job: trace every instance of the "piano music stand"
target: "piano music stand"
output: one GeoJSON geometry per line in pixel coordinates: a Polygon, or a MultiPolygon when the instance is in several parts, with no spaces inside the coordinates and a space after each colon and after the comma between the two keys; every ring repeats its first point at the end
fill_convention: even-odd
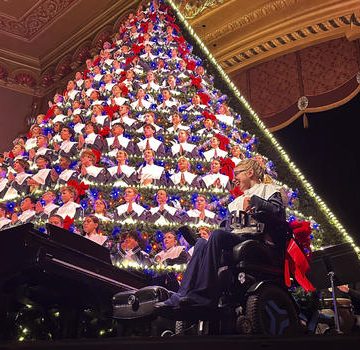
{"type": "Polygon", "coordinates": [[[350,243],[344,243],[324,248],[314,252],[310,265],[309,279],[317,289],[326,289],[331,287],[335,321],[336,332],[340,334],[341,333],[335,293],[335,286],[360,281],[360,261],[358,256],[350,243]]]}

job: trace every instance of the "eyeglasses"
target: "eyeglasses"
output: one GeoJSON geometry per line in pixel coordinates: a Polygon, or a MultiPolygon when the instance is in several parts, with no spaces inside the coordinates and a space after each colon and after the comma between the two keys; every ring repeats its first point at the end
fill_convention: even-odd
{"type": "Polygon", "coordinates": [[[234,176],[236,176],[241,173],[247,171],[247,169],[243,169],[245,170],[234,171],[234,176]]]}

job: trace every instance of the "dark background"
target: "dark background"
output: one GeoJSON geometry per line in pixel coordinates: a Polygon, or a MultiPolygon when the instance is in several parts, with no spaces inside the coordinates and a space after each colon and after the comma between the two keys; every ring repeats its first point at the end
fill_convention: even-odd
{"type": "Polygon", "coordinates": [[[359,130],[360,108],[360,93],[346,104],[334,109],[318,113],[308,113],[309,127],[305,130],[303,126],[303,118],[301,117],[287,127],[273,133],[276,138],[314,189],[316,194],[323,200],[347,231],[351,237],[355,239],[358,246],[360,245],[360,192],[358,168],[360,164],[359,148],[360,134],[359,130]]]}

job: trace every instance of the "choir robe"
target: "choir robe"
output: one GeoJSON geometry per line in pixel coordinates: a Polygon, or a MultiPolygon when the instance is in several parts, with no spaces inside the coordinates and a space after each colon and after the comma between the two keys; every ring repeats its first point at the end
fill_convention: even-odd
{"type": "Polygon", "coordinates": [[[215,187],[214,184],[218,179],[220,183],[220,188],[230,190],[231,188],[230,180],[228,176],[218,173],[214,174],[208,174],[201,177],[201,182],[203,182],[206,188],[213,188],[215,187]]]}
{"type": "Polygon", "coordinates": [[[90,240],[97,244],[102,245],[104,244],[108,237],[100,234],[93,234],[87,235],[88,234],[84,235],[85,238],[90,240]]]}
{"type": "Polygon", "coordinates": [[[4,198],[3,197],[7,191],[8,189],[9,182],[7,178],[1,178],[0,181],[0,198],[4,198]]]}
{"type": "Polygon", "coordinates": [[[199,176],[188,171],[183,172],[185,180],[186,183],[182,185],[180,182],[181,182],[181,172],[179,171],[170,176],[170,179],[174,185],[183,186],[190,186],[198,188],[202,187],[201,186],[201,182],[199,176]]]}
{"type": "Polygon", "coordinates": [[[99,115],[95,117],[96,123],[102,127],[109,127],[110,129],[110,120],[108,116],[106,115],[99,115]]]}
{"type": "Polygon", "coordinates": [[[154,164],[150,165],[151,164],[145,164],[147,165],[142,165],[137,172],[139,180],[140,178],[140,183],[143,184],[145,180],[150,178],[153,179],[152,184],[153,185],[165,185],[167,184],[167,180],[165,174],[165,169],[162,167],[154,164]]]}
{"type": "Polygon", "coordinates": [[[62,185],[66,185],[67,182],[71,180],[78,180],[79,174],[76,170],[70,169],[65,169],[59,174],[58,183],[58,184],[62,185]]]}
{"type": "Polygon", "coordinates": [[[234,122],[234,117],[230,115],[231,116],[222,114],[216,114],[215,116],[218,121],[227,124],[225,125],[233,126],[234,122]]]}
{"type": "Polygon", "coordinates": [[[45,220],[46,220],[53,214],[58,210],[59,206],[55,204],[50,202],[51,203],[49,203],[43,207],[44,211],[37,215],[40,219],[45,220]]]}
{"type": "Polygon", "coordinates": [[[171,152],[172,156],[181,157],[179,156],[184,156],[188,158],[194,158],[199,156],[198,147],[197,149],[196,145],[188,143],[189,142],[184,142],[182,143],[178,143],[174,144],[171,148],[171,152]],[[184,148],[183,149],[182,154],[180,154],[180,147],[184,148]]]}
{"type": "Polygon", "coordinates": [[[127,212],[129,205],[130,204],[126,203],[117,207],[115,211],[114,219],[123,223],[135,223],[135,219],[136,220],[148,221],[149,213],[145,208],[138,204],[134,202],[133,204],[132,202],[132,208],[133,210],[129,213],[127,212]]]}
{"type": "Polygon", "coordinates": [[[51,176],[51,169],[45,168],[47,169],[41,169],[36,172],[31,178],[37,182],[40,186],[40,188],[42,188],[49,187],[52,183],[53,182],[51,176]]]}
{"type": "Polygon", "coordinates": [[[42,148],[38,148],[35,154],[34,160],[37,156],[41,155],[45,156],[52,161],[55,161],[57,159],[58,155],[54,153],[55,152],[51,149],[44,147],[40,147],[42,148]]]}
{"type": "Polygon", "coordinates": [[[12,181],[11,186],[14,189],[18,192],[18,194],[24,193],[28,193],[30,189],[30,187],[27,183],[27,179],[33,175],[23,172],[21,173],[16,174],[14,181],[12,181]]]}
{"type": "Polygon", "coordinates": [[[10,224],[11,224],[11,220],[5,217],[1,217],[3,218],[0,218],[0,230],[1,230],[9,228],[10,224]]]}
{"type": "Polygon", "coordinates": [[[87,167],[86,166],[86,170],[87,174],[82,176],[83,179],[92,182],[102,183],[106,183],[107,182],[109,178],[107,170],[105,168],[92,165],[87,167]]]}
{"type": "Polygon", "coordinates": [[[117,165],[115,166],[107,169],[110,175],[109,179],[109,183],[113,183],[115,187],[116,186],[127,187],[136,183],[137,181],[137,175],[135,167],[131,167],[127,165],[122,165],[121,167],[121,171],[123,171],[119,174],[117,173],[118,167],[117,165]]]}
{"type": "Polygon", "coordinates": [[[188,222],[192,223],[198,226],[209,224],[207,225],[215,225],[219,223],[219,221],[215,213],[205,209],[205,218],[200,220],[200,216],[201,212],[197,209],[191,209],[186,212],[189,221],[188,222]]]}
{"type": "Polygon", "coordinates": [[[161,251],[155,255],[154,260],[158,262],[167,266],[171,266],[177,264],[186,264],[190,258],[190,256],[186,251],[186,247],[177,245],[175,246],[161,251]]]}
{"type": "Polygon", "coordinates": [[[148,110],[150,108],[151,104],[152,103],[144,99],[141,100],[142,106],[139,105],[139,102],[141,101],[137,100],[135,101],[130,104],[131,108],[137,110],[141,111],[142,110],[148,110]]]}
{"type": "Polygon", "coordinates": [[[188,131],[190,128],[187,126],[180,124],[178,124],[176,128],[173,126],[172,126],[168,128],[167,127],[167,132],[170,133],[178,133],[179,130],[183,130],[188,131]]]}
{"type": "Polygon", "coordinates": [[[208,162],[209,162],[214,159],[220,158],[224,158],[227,157],[228,152],[220,149],[221,148],[217,148],[215,149],[213,148],[203,153],[203,155],[208,162]]]}
{"type": "Polygon", "coordinates": [[[85,137],[85,143],[86,147],[91,149],[95,149],[101,152],[102,152],[104,147],[104,143],[103,139],[100,135],[93,133],[89,134],[85,137]]]}
{"type": "Polygon", "coordinates": [[[141,250],[140,246],[138,246],[134,248],[135,249],[125,251],[120,247],[117,252],[117,260],[119,263],[126,262],[132,262],[145,265],[149,265],[153,264],[148,254],[142,250],[141,250]]]}
{"type": "Polygon", "coordinates": [[[18,216],[18,221],[14,224],[23,224],[31,222],[32,220],[36,218],[36,212],[33,210],[30,209],[23,212],[19,215],[18,216]]]}
{"type": "Polygon", "coordinates": [[[157,225],[168,225],[171,223],[180,223],[181,221],[179,210],[166,204],[165,203],[164,210],[160,211],[160,206],[156,207],[150,208],[150,212],[151,216],[149,217],[149,221],[156,224],[157,225]]]}
{"type": "Polygon", "coordinates": [[[106,138],[106,142],[110,156],[116,157],[117,151],[120,150],[124,150],[129,154],[133,154],[135,146],[134,145],[133,141],[126,137],[122,135],[114,137],[110,137],[106,138]],[[116,137],[119,143],[119,147],[115,148],[114,144],[116,137]]]}
{"type": "MultiPolygon", "coordinates": [[[[121,123],[127,126],[132,127],[135,122],[136,124],[136,120],[132,118],[131,119],[128,115],[124,115],[112,120],[111,125],[118,124],[116,123],[121,123]]],[[[114,116],[115,118],[115,115],[114,116]]]]}
{"type": "Polygon", "coordinates": [[[65,155],[69,157],[72,157],[78,154],[79,150],[78,149],[78,144],[77,142],[73,142],[69,140],[66,140],[61,143],[59,152],[59,156],[61,156],[65,155]]]}
{"type": "Polygon", "coordinates": [[[165,155],[165,149],[164,144],[160,141],[153,137],[149,137],[151,138],[146,138],[137,143],[137,151],[140,153],[144,153],[142,152],[146,149],[147,141],[148,139],[150,148],[154,151],[157,156],[160,157],[165,155]]]}
{"type": "Polygon", "coordinates": [[[71,201],[68,202],[59,207],[55,213],[60,216],[64,219],[68,216],[72,219],[78,219],[83,216],[83,209],[80,204],[71,201]]]}

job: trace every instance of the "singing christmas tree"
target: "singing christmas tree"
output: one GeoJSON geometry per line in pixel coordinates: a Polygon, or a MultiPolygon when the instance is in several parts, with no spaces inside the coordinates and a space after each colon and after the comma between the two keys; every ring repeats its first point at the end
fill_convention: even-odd
{"type": "Polygon", "coordinates": [[[279,189],[287,206],[288,221],[306,229],[305,243],[311,239],[313,248],[350,239],[338,221],[313,190],[271,134],[267,130],[170,1],[151,1],[147,7],[141,6],[124,21],[111,42],[105,42],[99,54],[86,62],[86,68],[69,81],[64,93],[55,95],[48,111],[35,117],[27,135],[18,137],[12,149],[4,154],[5,158],[1,166],[1,188],[0,229],[32,221],[40,231],[45,231],[45,223],[60,224],[75,234],[82,233],[89,214],[98,221],[102,238],[95,238],[100,245],[105,242],[112,251],[116,251],[122,232],[136,231],[146,244],[145,250],[151,257],[160,251],[165,233],[185,224],[195,227],[217,228],[227,214],[227,205],[242,192],[232,185],[234,167],[247,158],[255,158],[265,170],[264,181],[274,183],[279,189]]]}

